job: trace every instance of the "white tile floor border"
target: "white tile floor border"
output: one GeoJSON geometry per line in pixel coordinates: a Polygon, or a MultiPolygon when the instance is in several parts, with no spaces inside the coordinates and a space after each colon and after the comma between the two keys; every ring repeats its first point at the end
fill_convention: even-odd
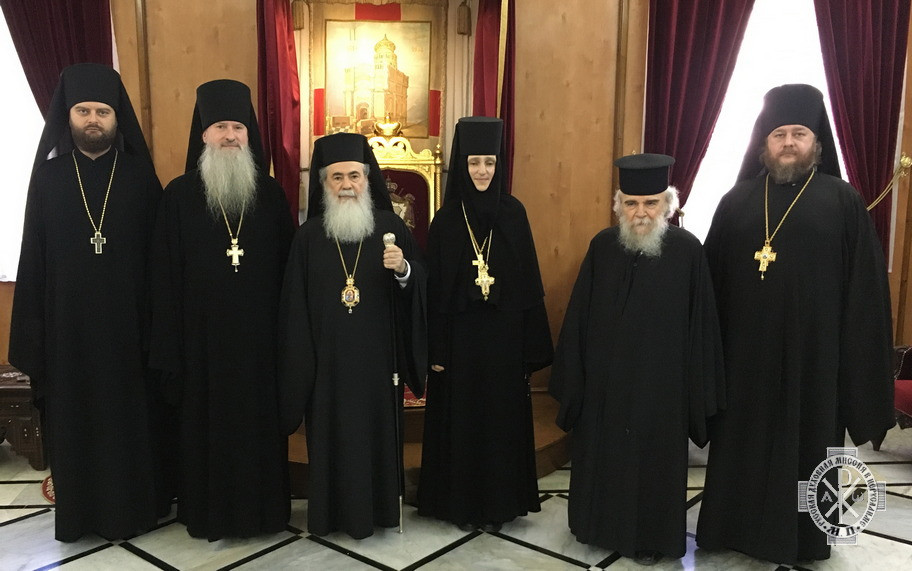
{"type": "MultiPolygon", "coordinates": [[[[0,571],[60,568],[70,570],[122,570],[309,569],[350,571],[363,569],[446,570],[481,569],[501,570],[600,569],[644,569],[635,563],[612,552],[576,542],[567,527],[566,510],[570,473],[568,466],[538,480],[543,495],[542,511],[506,524],[499,533],[464,532],[449,524],[417,516],[413,507],[406,508],[405,533],[381,529],[372,537],[358,541],[339,533],[316,539],[306,533],[307,500],[293,500],[289,529],[282,533],[245,540],[205,541],[189,537],[182,525],[167,517],[159,528],[124,542],[110,543],[94,536],[69,545],[54,540],[54,513],[40,493],[40,482],[48,473],[32,470],[25,459],[11,452],[8,443],[0,444],[0,571]]],[[[912,569],[912,430],[892,429],[879,452],[867,445],[859,448],[859,457],[868,463],[876,478],[887,482],[887,510],[876,515],[856,546],[835,546],[831,559],[794,569],[832,570],[853,569],[912,569]]],[[[687,554],[680,560],[661,560],[652,570],[697,569],[710,571],[734,569],[784,571],[791,568],[759,561],[735,552],[705,552],[696,548],[693,534],[700,507],[699,496],[705,472],[706,450],[690,446],[689,495],[687,554]]]]}

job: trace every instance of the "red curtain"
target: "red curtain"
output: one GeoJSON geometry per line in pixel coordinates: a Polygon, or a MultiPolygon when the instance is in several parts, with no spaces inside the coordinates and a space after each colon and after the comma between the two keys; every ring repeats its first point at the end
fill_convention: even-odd
{"type": "Polygon", "coordinates": [[[0,0],[0,4],[28,82],[42,115],[46,114],[61,71],[67,66],[78,63],[95,63],[112,65],[113,59],[111,20],[109,0],[0,0]]]}
{"type": "Polygon", "coordinates": [[[645,114],[644,151],[670,155],[676,159],[671,182],[679,189],[681,205],[686,203],[701,162],[705,154],[724,100],[753,5],[755,0],[650,0],[650,17],[645,114]]]}
{"type": "Polygon", "coordinates": [[[479,0],[475,39],[473,91],[473,115],[491,117],[497,117],[497,97],[501,0],[479,0]]]}
{"type": "Polygon", "coordinates": [[[298,221],[300,172],[300,96],[294,38],[293,20],[290,3],[286,0],[257,0],[258,66],[258,110],[259,122],[266,161],[272,161],[274,175],[283,188],[294,220],[298,221]]]}
{"type": "MultiPolygon", "coordinates": [[[[836,130],[839,138],[849,181],[869,204],[892,178],[898,132],[910,11],[910,0],[883,0],[876,2],[860,2],[853,0],[814,0],[824,64],[836,130]]],[[[870,212],[885,252],[889,251],[891,202],[889,196],[870,212]]]]}
{"type": "Polygon", "coordinates": [[[506,174],[507,191],[511,193],[513,155],[514,151],[514,119],[515,53],[515,0],[506,0],[508,12],[506,29],[503,79],[500,110],[497,105],[497,91],[499,76],[502,0],[479,0],[475,40],[473,95],[473,116],[501,117],[504,121],[505,160],[509,170],[506,174]]]}

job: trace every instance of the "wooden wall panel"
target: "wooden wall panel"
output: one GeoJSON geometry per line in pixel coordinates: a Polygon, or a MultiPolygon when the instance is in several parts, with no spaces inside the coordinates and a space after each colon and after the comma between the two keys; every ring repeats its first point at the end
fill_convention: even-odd
{"type": "Polygon", "coordinates": [[[616,149],[616,157],[642,151],[645,110],[645,96],[648,41],[649,2],[634,0],[625,0],[628,7],[626,23],[627,27],[627,48],[623,59],[626,63],[624,107],[623,111],[625,118],[624,128],[621,138],[621,148],[616,149]]]}
{"type": "MultiPolygon", "coordinates": [[[[513,194],[525,204],[535,239],[546,292],[546,303],[556,343],[576,274],[593,235],[610,224],[614,175],[613,158],[625,153],[615,151],[615,114],[619,16],[624,0],[595,3],[584,0],[569,0],[558,3],[541,0],[523,2],[516,15],[516,121],[513,194]]],[[[627,71],[623,98],[625,125],[622,139],[626,153],[641,148],[647,7],[631,6],[628,12],[627,71]]]]}
{"type": "Polygon", "coordinates": [[[610,207],[609,184],[614,133],[613,129],[617,10],[616,2],[593,4],[584,0],[572,0],[559,3],[538,0],[524,3],[516,15],[516,114],[513,194],[523,202],[527,210],[535,239],[547,297],[547,304],[553,332],[556,338],[579,265],[592,236],[608,224],[610,207]]]}
{"type": "Polygon", "coordinates": [[[137,28],[135,5],[134,0],[116,0],[111,3],[111,9],[116,47],[121,78],[128,93],[137,115],[139,117],[142,104],[140,95],[139,80],[140,71],[138,61],[137,28]]]}
{"type": "MultiPolygon", "coordinates": [[[[912,175],[899,179],[898,192],[893,198],[896,202],[896,219],[893,230],[894,236],[894,245],[890,277],[891,300],[893,312],[895,345],[912,345],[912,301],[910,297],[910,279],[912,272],[912,201],[909,196],[912,191],[912,175]]],[[[900,149],[912,157],[912,122],[906,120],[901,127],[900,149]]],[[[907,83],[904,97],[904,107],[907,117],[912,111],[912,92],[907,83]]],[[[906,77],[912,77],[912,43],[910,43],[907,50],[906,77]]],[[[912,22],[910,22],[910,33],[912,33],[912,22]]]]}
{"type": "Polygon", "coordinates": [[[208,2],[189,2],[185,0],[146,0],[151,105],[152,109],[153,153],[158,175],[164,185],[184,172],[190,123],[197,86],[207,81],[224,78],[242,81],[250,87],[255,106],[257,87],[256,1],[220,0],[208,2]]]}
{"type": "MultiPolygon", "coordinates": [[[[912,345],[912,309],[909,298],[910,265],[910,241],[912,241],[912,201],[910,201],[910,177],[900,179],[898,190],[898,195],[894,198],[897,202],[896,222],[894,227],[895,243],[892,261],[892,270],[889,276],[894,327],[894,345],[912,345]]],[[[912,148],[912,132],[907,132],[902,139],[903,143],[902,149],[909,155],[912,148]]],[[[906,97],[906,110],[912,103],[911,98],[906,97]]]]}

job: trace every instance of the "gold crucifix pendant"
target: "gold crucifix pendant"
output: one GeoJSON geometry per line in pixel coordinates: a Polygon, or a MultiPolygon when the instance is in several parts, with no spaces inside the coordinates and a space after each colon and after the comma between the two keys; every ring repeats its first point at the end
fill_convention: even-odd
{"type": "Polygon", "coordinates": [[[490,286],[495,283],[495,277],[488,275],[488,266],[485,262],[481,254],[478,254],[476,260],[472,261],[473,265],[477,266],[477,271],[478,275],[474,282],[474,283],[480,287],[485,301],[488,299],[490,292],[490,286]]]}
{"type": "Polygon", "coordinates": [[[759,270],[761,274],[761,280],[765,279],[765,272],[767,269],[769,263],[776,261],[777,253],[772,250],[769,240],[766,240],[763,248],[754,254],[754,259],[759,261],[759,270]]]}
{"type": "Polygon", "coordinates": [[[235,238],[231,238],[231,247],[226,250],[226,255],[232,258],[231,264],[234,268],[234,272],[238,272],[238,267],[240,264],[240,257],[244,255],[244,250],[238,248],[238,240],[235,238]]]}
{"type": "Polygon", "coordinates": [[[349,276],[346,280],[346,285],[341,292],[341,301],[344,306],[348,308],[348,313],[352,314],[352,308],[356,306],[360,301],[360,293],[357,287],[354,286],[354,278],[349,276]]]}

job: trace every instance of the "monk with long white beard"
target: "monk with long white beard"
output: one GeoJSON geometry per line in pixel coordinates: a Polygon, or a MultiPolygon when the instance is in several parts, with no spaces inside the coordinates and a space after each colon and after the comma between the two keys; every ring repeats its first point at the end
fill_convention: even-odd
{"type": "Polygon", "coordinates": [[[415,241],[404,222],[393,212],[386,185],[365,136],[343,132],[316,140],[311,168],[308,220],[297,230],[288,262],[283,290],[279,334],[282,429],[288,435],[305,423],[308,455],[308,531],[316,536],[340,531],[358,539],[372,535],[377,527],[396,527],[399,523],[402,478],[397,417],[401,412],[403,382],[421,396],[426,372],[425,290],[426,274],[415,241]],[[388,245],[386,235],[395,238],[388,245]]]}
{"type": "Polygon", "coordinates": [[[707,420],[725,404],[719,327],[707,261],[699,241],[687,231],[667,223],[677,204],[677,191],[668,185],[671,156],[643,154],[618,158],[620,188],[613,204],[621,224],[604,230],[593,238],[577,278],[559,339],[549,390],[561,404],[556,424],[573,434],[572,473],[568,511],[569,528],[579,541],[615,551],[642,564],[652,564],[665,557],[677,559],[685,554],[686,494],[689,438],[702,447],[707,442],[707,420]]]}
{"type": "Polygon", "coordinates": [[[294,227],[284,192],[276,180],[268,176],[248,87],[232,80],[218,80],[199,86],[188,147],[187,172],[167,185],[157,223],[154,262],[152,365],[165,372],[170,395],[180,407],[179,435],[175,449],[179,452],[181,473],[177,515],[191,536],[213,541],[230,537],[244,537],[284,531],[290,512],[286,440],[280,430],[276,373],[276,336],[278,305],[283,272],[294,227]]]}
{"type": "Polygon", "coordinates": [[[223,207],[227,215],[237,217],[242,213],[254,208],[257,189],[257,171],[254,157],[249,145],[240,146],[236,140],[220,146],[205,144],[199,162],[199,171],[206,193],[207,205],[212,215],[218,218],[223,207]]]}

